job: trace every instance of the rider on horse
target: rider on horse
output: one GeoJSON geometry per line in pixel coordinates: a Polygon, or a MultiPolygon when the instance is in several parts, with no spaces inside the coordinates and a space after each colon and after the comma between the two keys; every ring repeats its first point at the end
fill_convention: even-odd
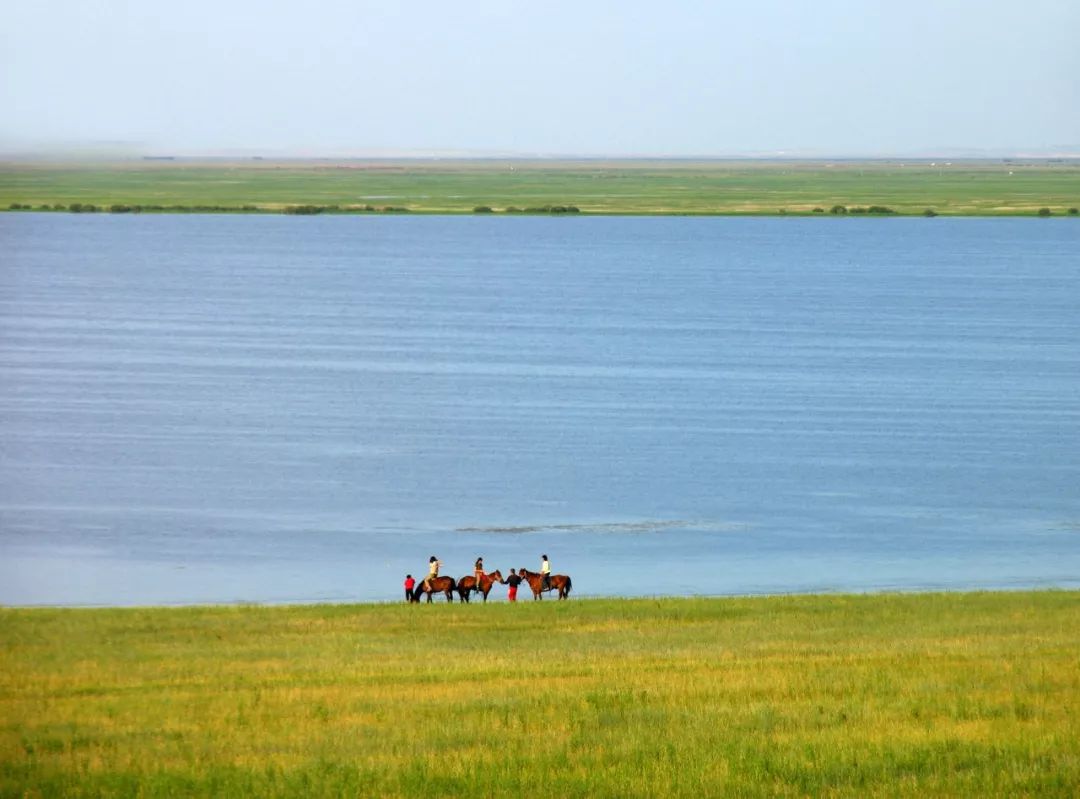
{"type": "Polygon", "coordinates": [[[482,557],[478,557],[475,563],[474,568],[475,590],[479,592],[482,588],[482,580],[484,576],[484,569],[482,557]]]}
{"type": "Polygon", "coordinates": [[[433,554],[429,560],[429,573],[423,584],[425,592],[430,592],[432,588],[431,582],[438,577],[439,568],[443,564],[433,554]]]}
{"type": "Polygon", "coordinates": [[[547,554],[543,553],[540,571],[543,579],[543,589],[548,591],[551,587],[550,583],[551,573],[551,569],[547,554]]]}

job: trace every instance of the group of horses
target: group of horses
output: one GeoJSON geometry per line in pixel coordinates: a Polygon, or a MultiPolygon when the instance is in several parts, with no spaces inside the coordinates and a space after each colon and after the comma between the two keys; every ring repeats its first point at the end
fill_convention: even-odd
{"type": "MultiPolygon", "coordinates": [[[[429,603],[433,602],[433,595],[441,593],[445,596],[448,602],[453,602],[453,594],[457,591],[461,602],[469,603],[471,594],[476,593],[481,594],[485,603],[495,583],[507,583],[499,569],[493,572],[484,574],[478,585],[475,575],[468,575],[456,581],[453,577],[443,576],[437,577],[429,581],[430,585],[425,588],[425,580],[419,580],[413,590],[409,601],[419,603],[425,594],[429,603]]],[[[544,586],[544,575],[523,568],[518,570],[519,575],[532,591],[534,600],[540,600],[544,592],[557,590],[559,599],[567,599],[572,586],[570,576],[551,574],[548,586],[544,586]]]]}

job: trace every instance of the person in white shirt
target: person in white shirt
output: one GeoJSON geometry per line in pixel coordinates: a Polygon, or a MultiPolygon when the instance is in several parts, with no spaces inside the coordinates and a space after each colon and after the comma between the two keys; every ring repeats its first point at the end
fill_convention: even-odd
{"type": "Polygon", "coordinates": [[[429,572],[428,576],[424,581],[424,590],[430,592],[432,587],[430,582],[438,576],[439,569],[442,564],[434,555],[429,558],[429,572]]]}

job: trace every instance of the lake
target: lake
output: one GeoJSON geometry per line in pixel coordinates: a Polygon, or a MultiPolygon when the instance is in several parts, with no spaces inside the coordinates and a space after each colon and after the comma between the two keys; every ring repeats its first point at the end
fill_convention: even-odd
{"type": "Polygon", "coordinates": [[[406,571],[419,576],[433,553],[458,577],[482,554],[489,568],[538,567],[542,552],[574,580],[575,595],[670,595],[1080,586],[1080,222],[1068,219],[937,219],[92,215],[5,213],[0,222],[0,603],[79,605],[397,600],[406,571]]]}

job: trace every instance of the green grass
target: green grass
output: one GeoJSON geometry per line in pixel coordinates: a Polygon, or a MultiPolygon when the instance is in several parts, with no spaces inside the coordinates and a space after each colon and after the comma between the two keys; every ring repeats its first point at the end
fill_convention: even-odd
{"type": "Polygon", "coordinates": [[[1032,215],[1045,206],[1057,216],[1080,204],[1080,161],[1042,162],[963,161],[945,164],[885,162],[607,161],[459,161],[323,162],[319,161],[135,162],[87,165],[0,163],[0,208],[87,203],[96,205],[217,206],[236,210],[246,205],[270,211],[298,205],[338,206],[342,209],[395,207],[423,213],[470,213],[483,205],[501,213],[508,209],[570,204],[593,214],[813,214],[814,208],[885,206],[903,214],[921,214],[928,209],[952,215],[1032,215]]]}
{"type": "Polygon", "coordinates": [[[1077,796],[1080,786],[1080,592],[1051,592],[700,599],[606,600],[478,605],[393,605],[0,611],[0,795],[5,796],[586,796],[1077,796]]]}

